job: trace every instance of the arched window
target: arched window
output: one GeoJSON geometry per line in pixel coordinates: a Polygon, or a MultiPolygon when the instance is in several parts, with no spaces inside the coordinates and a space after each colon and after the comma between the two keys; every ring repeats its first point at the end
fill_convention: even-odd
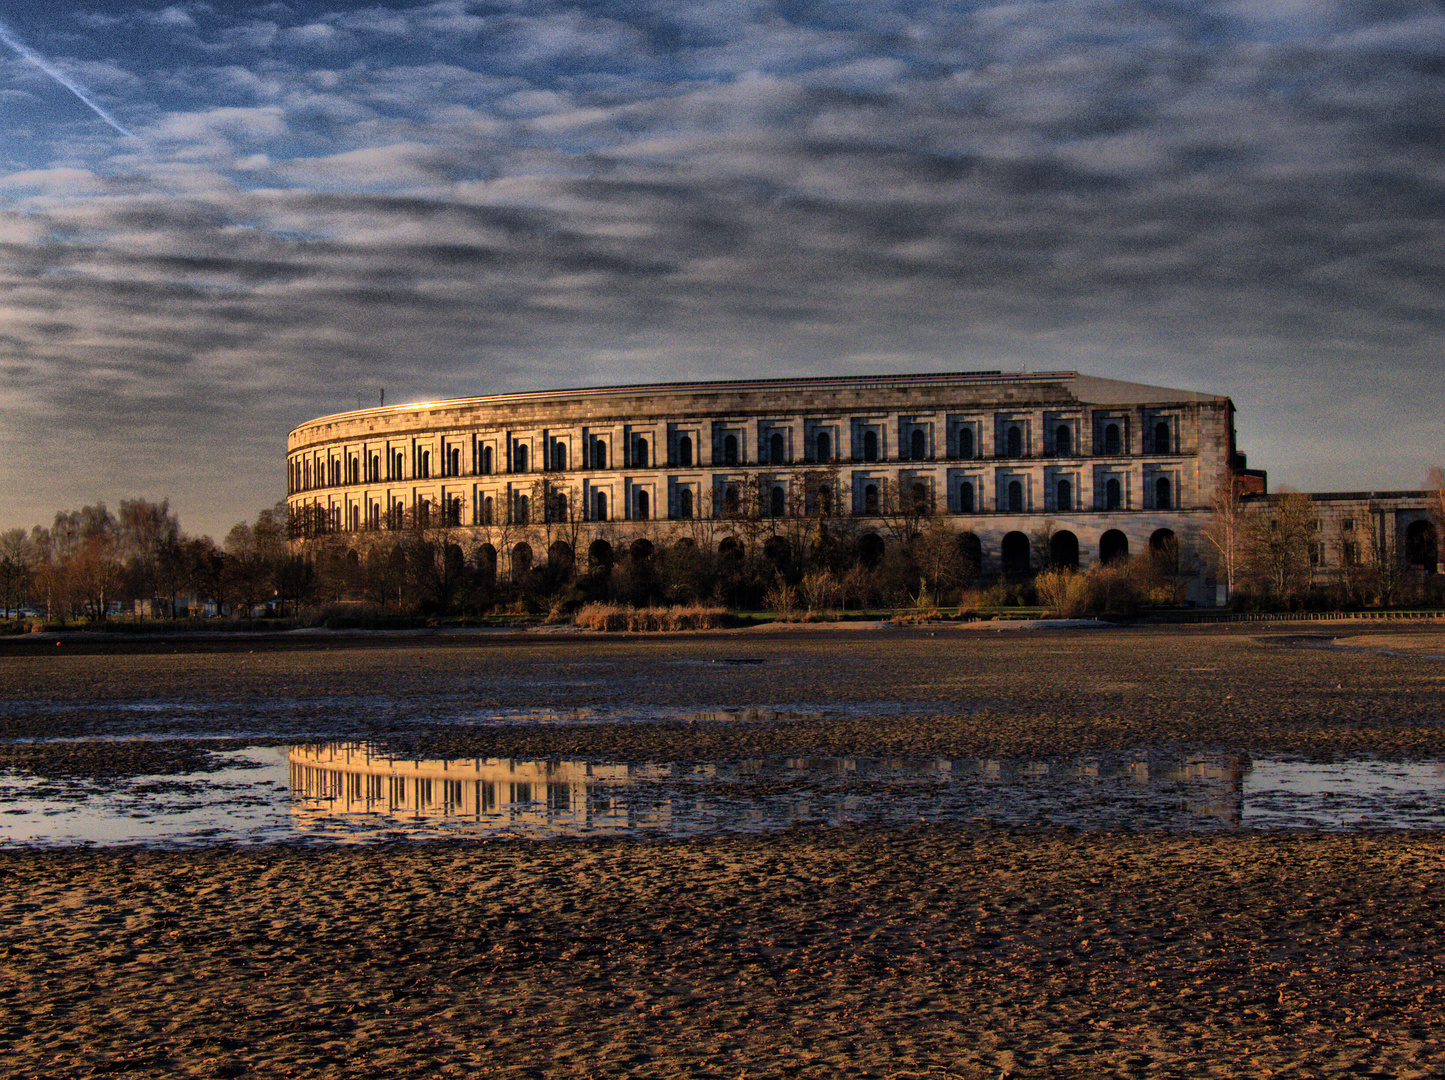
{"type": "Polygon", "coordinates": [[[740,496],[738,486],[734,484],[728,484],[724,490],[722,513],[727,516],[736,516],[740,508],[740,496]]]}
{"type": "Polygon", "coordinates": [[[685,487],[678,490],[677,502],[679,519],[690,520],[693,516],[693,497],[691,489],[685,487]]]}
{"type": "Polygon", "coordinates": [[[380,481],[380,460],[379,455],[372,454],[370,460],[370,481],[374,483],[380,481]]]}
{"type": "Polygon", "coordinates": [[[1022,482],[1018,480],[1009,481],[1007,492],[1009,512],[1020,513],[1024,511],[1024,495],[1022,482]]]}
{"type": "Polygon", "coordinates": [[[965,426],[958,431],[958,454],[960,458],[972,459],[975,455],[973,430],[965,426]]]}
{"type": "Polygon", "coordinates": [[[419,476],[422,478],[430,478],[430,473],[431,456],[429,451],[421,451],[419,466],[419,476]]]}
{"type": "Polygon", "coordinates": [[[648,444],[646,439],[640,437],[634,440],[633,449],[633,466],[639,468],[644,468],[648,467],[648,444]]]}
{"type": "Polygon", "coordinates": [[[913,460],[924,460],[926,456],[926,438],[922,429],[915,428],[910,437],[910,455],[913,460]]]}
{"type": "Polygon", "coordinates": [[[1016,425],[1011,425],[1008,429],[1006,435],[1006,456],[1013,458],[1023,457],[1023,434],[1021,428],[1016,425]]]}
{"type": "Polygon", "coordinates": [[[1166,477],[1158,477],[1155,483],[1155,508],[1165,510],[1172,508],[1172,492],[1170,479],[1166,477]]]}
{"type": "Polygon", "coordinates": [[[455,476],[461,475],[461,451],[459,447],[455,447],[450,450],[450,467],[451,471],[450,475],[455,476]]]}
{"type": "Polygon", "coordinates": [[[638,490],[636,494],[636,520],[648,520],[650,512],[650,501],[648,492],[644,490],[638,490]]]}
{"type": "Polygon", "coordinates": [[[1115,423],[1109,423],[1104,429],[1103,450],[1104,455],[1119,455],[1122,450],[1122,443],[1120,427],[1115,423]]]}
{"type": "Polygon", "coordinates": [[[606,494],[598,491],[595,495],[594,506],[595,504],[594,520],[600,522],[604,522],[608,520],[607,511],[608,511],[606,494]]]}
{"type": "Polygon", "coordinates": [[[771,464],[782,465],[785,461],[785,448],[784,439],[781,433],[773,433],[769,440],[769,459],[771,464]]]}
{"type": "Polygon", "coordinates": [[[548,502],[548,513],[550,521],[565,522],[568,518],[568,504],[567,495],[562,492],[553,492],[548,502]]]}
{"type": "Polygon", "coordinates": [[[723,454],[725,464],[738,464],[738,441],[736,436],[732,434],[728,434],[724,439],[723,454]]]}
{"type": "Polygon", "coordinates": [[[818,502],[819,512],[825,516],[831,516],[833,513],[833,500],[831,487],[827,484],[819,485],[818,492],[818,502]]]}
{"type": "Polygon", "coordinates": [[[1066,425],[1058,425],[1055,434],[1055,453],[1060,456],[1069,456],[1072,451],[1071,429],[1066,425]]]}
{"type": "Polygon", "coordinates": [[[875,431],[869,430],[863,434],[863,459],[866,461],[874,461],[878,460],[879,451],[878,446],[878,437],[875,431]]]}
{"type": "Polygon", "coordinates": [[[605,442],[601,440],[594,440],[592,448],[593,467],[596,469],[607,469],[607,446],[605,442]]]}
{"type": "Polygon", "coordinates": [[[879,509],[879,492],[876,484],[869,484],[864,486],[863,497],[863,511],[865,515],[876,516],[879,509]]]}
{"type": "Polygon", "coordinates": [[[974,513],[976,508],[974,483],[968,481],[963,481],[959,489],[959,510],[963,513],[974,513]]]}
{"type": "Polygon", "coordinates": [[[482,451],[482,473],[486,475],[491,475],[494,471],[494,452],[492,446],[485,446],[482,451]]]}
{"type": "Polygon", "coordinates": [[[914,513],[923,513],[927,511],[929,505],[928,488],[923,482],[916,482],[911,485],[910,492],[911,505],[914,513]]]}
{"type": "Polygon", "coordinates": [[[693,446],[691,438],[687,435],[681,435],[677,442],[679,464],[685,467],[690,467],[693,463],[693,446]]]}
{"type": "Polygon", "coordinates": [[[516,506],[515,523],[523,525],[529,523],[530,503],[529,497],[524,495],[519,495],[516,500],[516,506]]]}
{"type": "Polygon", "coordinates": [[[1119,510],[1122,505],[1122,490],[1120,482],[1117,478],[1109,478],[1105,486],[1105,508],[1109,510],[1119,510]]]}
{"type": "Polygon", "coordinates": [[[393,461],[393,479],[398,480],[404,479],[404,466],[405,456],[403,452],[399,451],[395,453],[393,461]]]}
{"type": "Polygon", "coordinates": [[[528,446],[519,442],[514,444],[514,466],[513,471],[519,473],[524,473],[528,471],[528,446]]]}
{"type": "Polygon", "coordinates": [[[1155,425],[1154,434],[1154,449],[1156,453],[1167,454],[1173,451],[1173,443],[1171,427],[1167,421],[1160,421],[1155,425]]]}
{"type": "Polygon", "coordinates": [[[1061,479],[1057,482],[1056,491],[1056,508],[1060,510],[1073,510],[1072,489],[1070,481],[1066,479],[1061,479]]]}
{"type": "Polygon", "coordinates": [[[495,524],[495,515],[494,500],[492,496],[487,496],[483,498],[482,509],[482,517],[481,524],[488,526],[495,524]]]}
{"type": "Polygon", "coordinates": [[[776,518],[784,516],[785,506],[785,494],[784,489],[780,486],[776,486],[771,489],[770,498],[769,511],[771,516],[776,518]]]}
{"type": "Polygon", "coordinates": [[[817,434],[816,445],[816,457],[819,462],[825,462],[831,460],[832,454],[830,435],[826,432],[821,432],[817,434]]]}
{"type": "Polygon", "coordinates": [[[553,449],[553,469],[556,471],[565,471],[567,468],[568,457],[566,444],[559,442],[554,444],[553,449]]]}

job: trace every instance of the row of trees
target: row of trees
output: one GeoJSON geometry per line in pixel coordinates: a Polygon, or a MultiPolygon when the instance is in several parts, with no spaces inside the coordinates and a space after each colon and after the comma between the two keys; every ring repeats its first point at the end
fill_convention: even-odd
{"type": "Polygon", "coordinates": [[[1429,599],[1438,601],[1439,581],[1429,582],[1411,568],[1411,563],[1435,564],[1440,532],[1445,529],[1445,474],[1438,469],[1431,472],[1432,523],[1419,533],[1424,547],[1436,547],[1436,552],[1405,550],[1406,537],[1398,536],[1382,515],[1370,512],[1368,518],[1330,525],[1329,529],[1308,495],[1285,488],[1270,500],[1242,499],[1231,477],[1224,477],[1211,495],[1212,519],[1205,533],[1208,561],[1225,586],[1232,606],[1297,606],[1305,602],[1349,608],[1392,605],[1429,599]],[[1330,568],[1327,585],[1320,587],[1317,571],[1322,564],[1330,568]]]}
{"type": "Polygon", "coordinates": [[[219,546],[208,536],[187,537],[167,499],[156,503],[138,499],[121,502],[117,513],[100,503],[57,514],[51,527],[13,528],[0,535],[0,607],[6,620],[22,609],[33,609],[59,621],[80,618],[100,621],[118,610],[174,618],[180,597],[248,615],[265,603],[295,608],[309,594],[316,574],[310,558],[290,550],[285,505],[262,511],[254,523],[238,523],[219,546]]]}
{"type": "MultiPolygon", "coordinates": [[[[1136,602],[1166,603],[1183,599],[1185,577],[1214,572],[1235,604],[1297,605],[1310,599],[1346,606],[1409,602],[1421,586],[1384,530],[1362,527],[1327,537],[1308,496],[1286,491],[1267,502],[1241,499],[1230,477],[1215,490],[1203,561],[1166,542],[1131,560],[1129,573],[1097,567],[1088,580],[1070,581],[1074,567],[1059,565],[1052,521],[1041,524],[1022,552],[1003,552],[1004,573],[988,575],[978,539],[936,511],[927,489],[878,481],[866,519],[831,513],[839,489],[836,472],[810,470],[781,507],[768,481],[752,476],[722,493],[723,504],[662,528],[645,521],[584,526],[577,499],[544,479],[520,512],[510,507],[479,527],[459,529],[451,514],[425,511],[396,516],[390,528],[359,534],[330,531],[314,515],[289,513],[283,502],[232,528],[222,544],[185,534],[167,501],[127,500],[113,513],[102,503],[57,514],[51,526],[0,533],[0,608],[7,619],[20,608],[40,609],[53,619],[103,619],[117,609],[175,616],[180,598],[248,616],[264,606],[279,613],[363,603],[383,614],[479,614],[496,610],[564,610],[588,601],[646,604],[722,603],[730,607],[815,610],[845,606],[943,606],[967,601],[971,593],[991,587],[990,600],[1008,599],[1116,610],[1136,602]],[[1319,596],[1315,566],[1325,552],[1333,569],[1329,596],[1319,596]]],[[[1433,477],[1438,522],[1445,523],[1445,476],[1433,477]]]]}

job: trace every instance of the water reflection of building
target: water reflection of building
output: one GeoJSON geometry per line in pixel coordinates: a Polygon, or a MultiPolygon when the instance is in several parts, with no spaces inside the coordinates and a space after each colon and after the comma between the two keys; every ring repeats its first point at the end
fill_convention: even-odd
{"type": "Polygon", "coordinates": [[[1239,825],[1244,817],[1244,780],[1252,765],[1247,755],[1153,752],[1040,760],[801,757],[692,764],[601,764],[567,760],[451,759],[418,760],[392,757],[363,742],[296,746],[288,752],[294,816],[316,825],[347,815],[384,815],[400,827],[460,827],[472,831],[549,835],[630,831],[662,831],[675,834],[776,828],[798,823],[937,820],[1042,820],[1085,826],[1137,812],[1141,825],[1239,825]]]}
{"type": "Polygon", "coordinates": [[[291,747],[289,754],[291,790],[299,798],[292,811],[302,818],[325,818],[343,814],[378,813],[413,819],[470,819],[499,828],[514,824],[561,830],[664,826],[668,817],[666,803],[641,809],[631,800],[609,798],[608,789],[621,789],[640,780],[656,778],[656,767],[551,760],[469,759],[410,760],[387,755],[364,743],[334,743],[291,747]]]}

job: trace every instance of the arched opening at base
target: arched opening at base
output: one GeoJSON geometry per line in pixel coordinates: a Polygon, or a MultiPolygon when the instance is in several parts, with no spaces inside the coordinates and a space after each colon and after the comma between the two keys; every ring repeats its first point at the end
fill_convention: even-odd
{"type": "Polygon", "coordinates": [[[1013,531],[1006,534],[1003,538],[1000,551],[1003,574],[1007,579],[1016,580],[1025,578],[1031,573],[1030,542],[1026,534],[1018,531],[1013,531]]]}
{"type": "Polygon", "coordinates": [[[524,576],[531,570],[533,562],[533,551],[529,544],[522,542],[515,545],[511,552],[511,563],[512,575],[514,579],[524,576]]]}
{"type": "Polygon", "coordinates": [[[869,532],[860,537],[858,544],[859,560],[862,565],[870,569],[879,565],[884,557],[885,549],[885,542],[877,533],[869,532]]]}
{"type": "Polygon", "coordinates": [[[1160,528],[1152,533],[1149,541],[1150,553],[1157,567],[1166,574],[1175,575],[1179,570],[1179,544],[1176,534],[1168,528],[1160,528]]]}
{"type": "Polygon", "coordinates": [[[554,571],[565,578],[570,578],[575,568],[575,554],[570,544],[563,541],[555,541],[548,549],[548,564],[554,571]]]}
{"type": "Polygon", "coordinates": [[[1405,535],[1405,554],[1406,562],[1410,567],[1423,570],[1428,573],[1438,572],[1440,552],[1438,533],[1433,523],[1421,520],[1413,522],[1407,527],[1405,535]]]}
{"type": "Polygon", "coordinates": [[[1050,539],[1050,561],[1053,566],[1064,568],[1077,569],[1080,563],[1080,548],[1077,536],[1069,530],[1060,530],[1053,533],[1050,539]]]}
{"type": "Polygon", "coordinates": [[[588,549],[589,567],[594,570],[601,570],[610,569],[614,560],[614,553],[611,545],[605,540],[599,539],[592,542],[588,549]]]}
{"type": "Polygon", "coordinates": [[[1121,531],[1114,528],[1104,533],[1100,541],[1100,560],[1102,564],[1107,565],[1128,559],[1129,554],[1129,546],[1127,536],[1121,531]]]}

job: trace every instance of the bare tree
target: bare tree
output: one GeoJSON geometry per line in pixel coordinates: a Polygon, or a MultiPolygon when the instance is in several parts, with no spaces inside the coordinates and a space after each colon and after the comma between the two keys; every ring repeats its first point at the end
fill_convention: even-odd
{"type": "Polygon", "coordinates": [[[1247,516],[1234,472],[1225,472],[1219,479],[1211,493],[1210,502],[1212,517],[1204,532],[1204,537],[1217,571],[1224,575],[1226,586],[1226,601],[1234,596],[1247,546],[1247,516]]]}
{"type": "Polygon", "coordinates": [[[1252,509],[1247,532],[1249,560],[1252,568],[1275,596],[1282,600],[1293,600],[1309,588],[1312,573],[1311,550],[1318,542],[1317,520],[1312,503],[1307,495],[1293,490],[1283,490],[1276,496],[1252,509]]]}
{"type": "Polygon", "coordinates": [[[36,566],[36,554],[31,539],[22,528],[13,528],[0,535],[0,604],[3,608],[3,617],[8,620],[13,610],[17,612],[25,600],[34,577],[36,566]]]}
{"type": "Polygon", "coordinates": [[[169,615],[174,616],[175,594],[179,591],[182,568],[180,547],[181,533],[178,516],[170,510],[167,498],[156,504],[141,498],[121,501],[118,516],[120,552],[125,562],[133,599],[147,601],[166,596],[170,608],[169,615]]]}

